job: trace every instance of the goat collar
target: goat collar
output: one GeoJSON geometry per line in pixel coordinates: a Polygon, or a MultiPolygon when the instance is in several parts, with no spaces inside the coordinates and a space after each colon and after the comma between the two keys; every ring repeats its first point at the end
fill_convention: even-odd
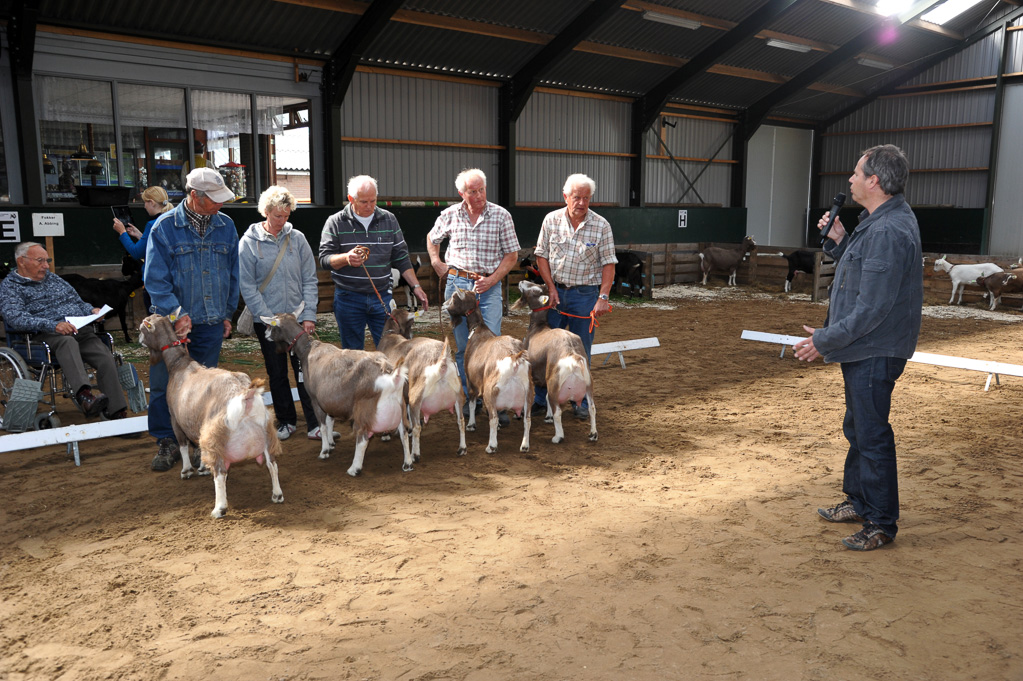
{"type": "Polygon", "coordinates": [[[530,308],[532,312],[542,311],[555,309],[554,306],[548,303],[547,305],[541,307],[535,308],[530,308]]]}
{"type": "Polygon", "coordinates": [[[307,335],[309,332],[303,329],[291,342],[287,348],[286,352],[290,354],[295,345],[302,336],[307,335]]]}
{"type": "Polygon", "coordinates": [[[183,345],[190,343],[190,339],[186,338],[183,338],[162,347],[160,350],[162,352],[172,347],[183,345]]]}

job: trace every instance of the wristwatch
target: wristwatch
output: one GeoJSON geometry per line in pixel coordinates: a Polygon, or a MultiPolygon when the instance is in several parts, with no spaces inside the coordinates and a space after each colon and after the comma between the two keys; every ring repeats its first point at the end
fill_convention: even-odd
{"type": "Polygon", "coordinates": [[[421,288],[421,285],[417,283],[412,287],[413,289],[420,288],[421,288]]]}
{"type": "Polygon", "coordinates": [[[598,295],[599,299],[606,301],[610,300],[608,294],[602,294],[604,293],[598,295]]]}

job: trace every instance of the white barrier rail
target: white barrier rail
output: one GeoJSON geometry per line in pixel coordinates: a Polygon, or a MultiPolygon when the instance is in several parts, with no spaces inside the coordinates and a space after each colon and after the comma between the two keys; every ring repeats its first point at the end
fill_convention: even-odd
{"type": "Polygon", "coordinates": [[[602,365],[606,365],[612,354],[617,353],[620,364],[623,369],[626,367],[623,355],[623,351],[660,347],[659,340],[655,337],[648,338],[622,341],[595,344],[591,346],[591,356],[601,354],[608,353],[602,365]]]}
{"type": "MultiPolygon", "coordinates": [[[[1000,385],[999,375],[1006,375],[1023,377],[1023,366],[999,362],[942,355],[930,353],[917,352],[907,361],[917,363],[982,372],[988,375],[984,390],[989,391],[992,378],[1000,385]]],[[[806,337],[775,334],[746,330],[742,330],[741,339],[781,344],[782,348],[780,357],[784,357],[785,349],[806,337]]]]}

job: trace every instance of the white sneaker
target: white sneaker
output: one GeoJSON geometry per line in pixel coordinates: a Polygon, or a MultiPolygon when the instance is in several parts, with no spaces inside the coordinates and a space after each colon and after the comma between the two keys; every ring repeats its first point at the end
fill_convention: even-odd
{"type": "MultiPolygon", "coordinates": [[[[307,435],[308,439],[313,440],[322,440],[320,426],[316,426],[313,430],[308,431],[307,435]]],[[[335,440],[339,438],[339,435],[335,430],[334,435],[335,440]]]]}
{"type": "Polygon", "coordinates": [[[296,430],[296,426],[289,424],[281,424],[277,430],[277,434],[278,438],[282,441],[287,440],[296,430]]]}

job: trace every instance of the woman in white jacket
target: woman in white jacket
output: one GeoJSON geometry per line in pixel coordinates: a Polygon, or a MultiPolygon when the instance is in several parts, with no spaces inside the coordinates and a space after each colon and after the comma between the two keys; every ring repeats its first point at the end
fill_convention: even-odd
{"type": "MultiPolygon", "coordinates": [[[[314,333],[316,326],[317,291],[316,260],[305,236],[287,221],[298,202],[286,188],[272,185],[261,194],[258,211],[267,219],[250,225],[239,241],[240,292],[253,317],[253,326],[264,358],[280,439],[285,440],[296,431],[297,416],[288,375],[288,355],[279,353],[274,344],[265,338],[265,325],[259,321],[260,317],[295,311],[304,301],[304,308],[298,320],[307,333],[314,333]]],[[[299,361],[292,355],[291,360],[310,439],[320,439],[319,425],[302,381],[299,361]]]]}

